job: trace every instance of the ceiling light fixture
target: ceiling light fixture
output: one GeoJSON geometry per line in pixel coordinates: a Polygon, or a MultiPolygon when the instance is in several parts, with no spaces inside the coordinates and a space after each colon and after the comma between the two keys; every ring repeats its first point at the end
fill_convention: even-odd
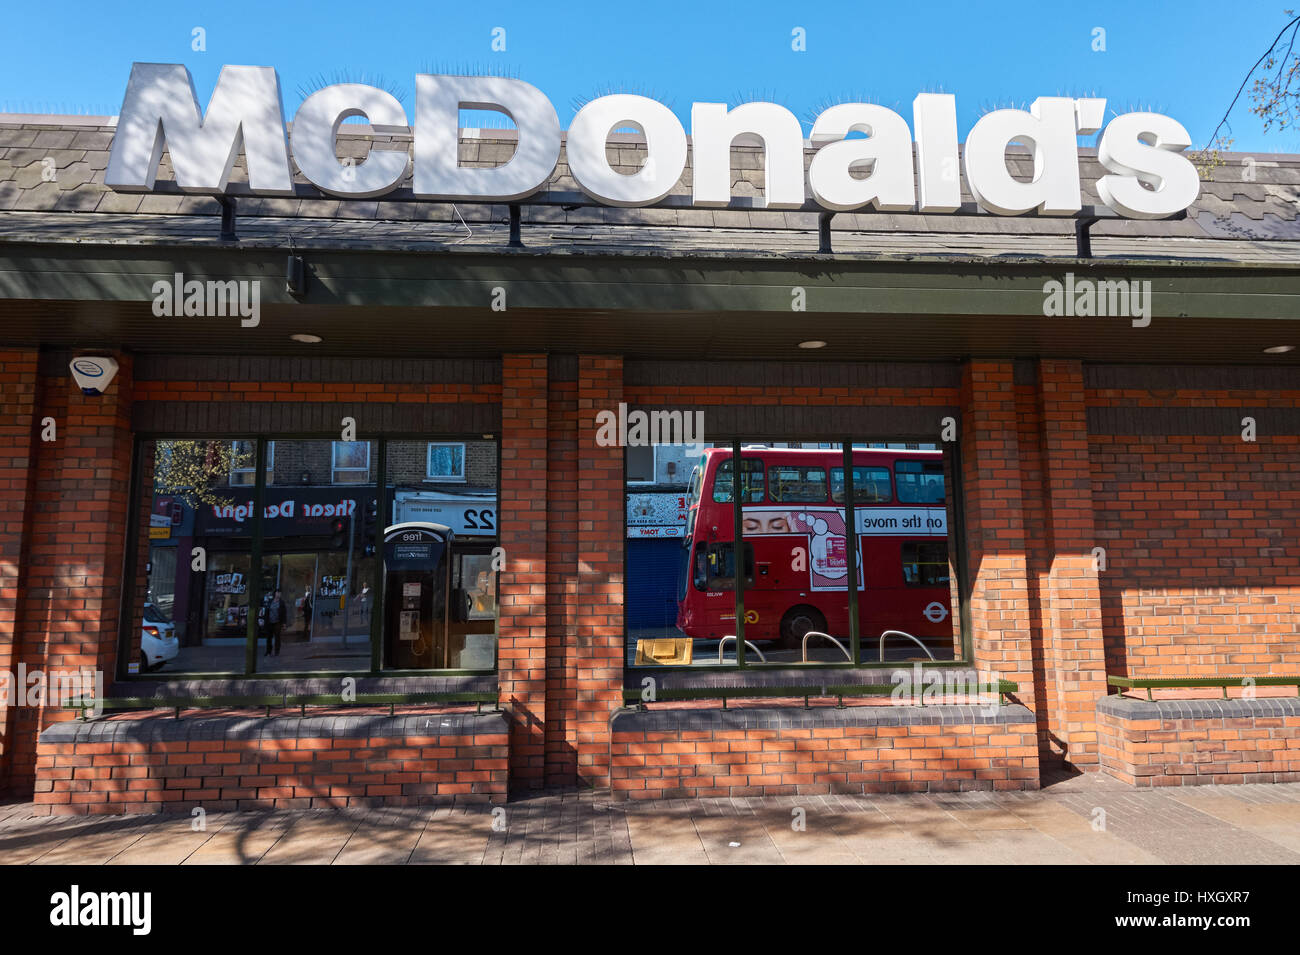
{"type": "Polygon", "coordinates": [[[1296,346],[1292,345],[1279,345],[1266,348],[1262,351],[1267,354],[1283,354],[1288,353],[1294,350],[1296,346]]]}
{"type": "Polygon", "coordinates": [[[802,349],[819,349],[825,347],[827,343],[825,341],[817,340],[809,340],[798,343],[798,347],[802,349]]]}
{"type": "Polygon", "coordinates": [[[297,342],[311,344],[321,343],[324,340],[319,336],[313,334],[300,333],[289,336],[291,339],[297,342]]]}

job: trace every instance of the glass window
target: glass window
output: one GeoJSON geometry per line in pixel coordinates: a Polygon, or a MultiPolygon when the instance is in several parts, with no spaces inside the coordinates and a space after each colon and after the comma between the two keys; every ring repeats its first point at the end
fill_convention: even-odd
{"type": "Polygon", "coordinates": [[[455,605],[464,608],[463,613],[453,613],[448,638],[448,667],[460,669],[490,669],[495,666],[497,603],[497,575],[492,554],[487,550],[475,552],[454,552],[452,564],[452,583],[455,605]]]}
{"type": "Polygon", "coordinates": [[[944,469],[941,461],[896,461],[895,468],[899,501],[903,503],[922,504],[942,504],[946,501],[944,469]]]}
{"type": "Polygon", "coordinates": [[[379,519],[377,486],[369,480],[370,441],[286,440],[280,442],[279,467],[264,496],[261,597],[258,613],[258,670],[264,672],[304,672],[324,670],[364,671],[370,669],[371,617],[379,569],[374,546],[379,519]],[[303,475],[315,476],[317,483],[303,483],[303,475]]]}
{"type": "Polygon", "coordinates": [[[253,488],[249,487],[256,472],[256,440],[173,439],[142,442],[139,448],[140,497],[135,503],[135,537],[132,618],[126,637],[124,668],[128,674],[244,673],[247,636],[253,488]]]}
{"type": "Polygon", "coordinates": [[[629,482],[636,482],[649,483],[655,480],[655,448],[651,446],[627,447],[626,460],[627,474],[625,479],[629,482]]]}
{"type": "Polygon", "coordinates": [[[850,469],[843,466],[843,444],[790,441],[781,450],[754,442],[741,447],[743,484],[737,493],[731,444],[718,443],[706,450],[695,472],[683,467],[678,488],[635,486],[630,479],[626,489],[625,659],[627,667],[731,666],[739,655],[733,643],[718,643],[738,631],[733,532],[737,502],[743,501],[744,636],[752,648],[744,652],[744,667],[845,664],[880,665],[916,659],[955,660],[963,652],[957,574],[949,568],[954,517],[945,504],[946,448],[902,451],[902,442],[870,439],[851,442],[857,454],[850,469]],[[857,527],[850,533],[843,508],[849,469],[853,475],[857,527]]]}
{"type": "Polygon", "coordinates": [[[386,524],[433,524],[433,536],[414,545],[394,544],[384,575],[384,620],[380,665],[387,670],[431,669],[490,670],[496,666],[499,558],[497,549],[498,455],[496,441],[424,442],[388,441],[384,474],[391,493],[392,509],[386,524]],[[430,480],[462,485],[454,488],[430,487],[430,480]],[[444,538],[442,528],[451,532],[450,542],[438,544],[444,538]]]}
{"type": "MultiPolygon", "coordinates": [[[[889,469],[884,467],[862,467],[854,466],[854,504],[873,504],[890,502],[892,498],[889,469]]],[[[831,468],[831,491],[832,499],[836,504],[844,502],[844,472],[842,468],[831,468]]]]}
{"type": "Polygon", "coordinates": [[[465,443],[428,443],[426,479],[437,481],[466,481],[465,464],[465,443]]]}
{"type": "Polygon", "coordinates": [[[370,443],[365,441],[334,441],[332,449],[332,483],[339,484],[367,483],[370,477],[370,443]]]}
{"type": "Polygon", "coordinates": [[[902,564],[904,580],[908,586],[948,586],[950,577],[946,541],[903,541],[902,546],[902,564]]]}
{"type": "MultiPolygon", "coordinates": [[[[762,502],[764,497],[764,464],[762,460],[742,457],[741,471],[742,477],[742,499],[744,503],[755,503],[762,502]]],[[[715,473],[713,484],[713,501],[717,503],[730,503],[733,498],[732,462],[730,458],[721,462],[715,473]]]]}
{"type": "MultiPolygon", "coordinates": [[[[697,544],[694,576],[695,588],[705,591],[733,590],[735,573],[734,558],[734,545],[730,542],[707,545],[697,544]]],[[[746,587],[753,586],[754,552],[753,545],[745,542],[745,562],[746,587]]]]}
{"type": "Polygon", "coordinates": [[[693,468],[689,479],[687,495],[687,506],[692,507],[699,502],[704,467],[704,463],[702,462],[693,468]]]}
{"type": "MultiPolygon", "coordinates": [[[[237,440],[230,443],[229,454],[229,484],[250,486],[256,484],[256,440],[237,440]]],[[[267,443],[266,481],[271,481],[274,470],[274,442],[267,443]]],[[[166,444],[175,444],[175,442],[163,443],[166,444]]]]}
{"type": "Polygon", "coordinates": [[[783,503],[825,503],[827,499],[827,478],[825,468],[817,467],[772,464],[768,469],[767,487],[770,500],[783,503]]]}

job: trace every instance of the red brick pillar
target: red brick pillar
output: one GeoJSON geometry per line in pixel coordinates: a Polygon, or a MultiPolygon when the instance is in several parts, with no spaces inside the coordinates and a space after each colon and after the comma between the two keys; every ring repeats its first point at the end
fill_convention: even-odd
{"type": "MultiPolygon", "coordinates": [[[[43,440],[41,420],[37,421],[38,440],[34,442],[35,477],[26,565],[22,569],[17,613],[20,642],[18,661],[46,673],[85,669],[102,672],[105,689],[115,677],[125,544],[132,506],[128,492],[132,460],[131,408],[133,383],[129,356],[116,355],[121,367],[104,395],[83,396],[66,369],[40,380],[41,402],[34,415],[53,419],[54,440],[43,440]]],[[[45,705],[17,709],[11,770],[13,790],[29,792],[34,782],[36,740],[42,728],[75,715],[68,710],[45,705]]]]}
{"type": "MultiPolygon", "coordinates": [[[[0,674],[15,674],[21,635],[17,625],[18,605],[31,507],[33,446],[37,423],[35,416],[38,351],[31,349],[0,351],[0,674]]],[[[13,709],[0,701],[0,793],[9,787],[8,767],[13,747],[13,709]]]]}
{"type": "Polygon", "coordinates": [[[577,410],[578,482],[578,609],[576,641],[578,776],[592,787],[609,786],[609,720],[621,703],[623,660],[624,517],[625,513],[624,448],[597,445],[596,414],[607,409],[617,414],[623,391],[622,357],[579,356],[577,410]]]}
{"type": "Polygon", "coordinates": [[[574,787],[578,779],[576,706],[578,589],[578,473],[577,358],[573,357],[552,358],[548,400],[547,543],[547,608],[545,778],[547,787],[574,787]]]}
{"type": "Polygon", "coordinates": [[[546,698],[547,480],[547,358],[543,355],[507,355],[503,357],[500,497],[499,512],[500,544],[505,549],[505,565],[500,577],[498,659],[500,704],[510,717],[510,788],[539,789],[544,785],[546,698]]]}
{"type": "Polygon", "coordinates": [[[1106,694],[1106,677],[1098,571],[1092,549],[1096,546],[1083,373],[1080,361],[1044,360],[1039,364],[1039,401],[1041,410],[1045,512],[1050,548],[1050,564],[1043,601],[1045,675],[1055,690],[1048,718],[1049,730],[1060,756],[1076,766],[1096,768],[1097,758],[1096,702],[1106,694]]]}
{"type": "Polygon", "coordinates": [[[975,666],[1019,683],[1018,701],[1035,710],[1034,667],[1027,578],[1027,561],[1013,369],[1010,361],[971,361],[963,368],[961,440],[970,595],[968,601],[975,666]]]}

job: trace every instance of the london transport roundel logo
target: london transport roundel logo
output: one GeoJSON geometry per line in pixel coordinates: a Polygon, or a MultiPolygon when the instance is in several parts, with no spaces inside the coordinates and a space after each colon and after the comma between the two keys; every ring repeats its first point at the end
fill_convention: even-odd
{"type": "Polygon", "coordinates": [[[948,609],[941,603],[936,601],[929,604],[923,609],[923,615],[932,622],[938,623],[944,620],[948,615],[948,609]]]}

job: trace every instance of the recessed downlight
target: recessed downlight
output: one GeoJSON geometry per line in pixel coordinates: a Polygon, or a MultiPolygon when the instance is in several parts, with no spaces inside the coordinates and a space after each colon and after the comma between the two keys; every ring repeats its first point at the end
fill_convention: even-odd
{"type": "Polygon", "coordinates": [[[802,349],[819,349],[825,347],[827,343],[821,340],[808,340],[798,343],[798,347],[802,349]]]}
{"type": "Polygon", "coordinates": [[[303,333],[298,333],[290,336],[291,339],[297,342],[311,344],[321,343],[324,340],[318,335],[303,333]]]}
{"type": "Polygon", "coordinates": [[[1294,345],[1279,345],[1266,348],[1262,351],[1267,354],[1284,354],[1295,350],[1296,346],[1294,345]]]}

